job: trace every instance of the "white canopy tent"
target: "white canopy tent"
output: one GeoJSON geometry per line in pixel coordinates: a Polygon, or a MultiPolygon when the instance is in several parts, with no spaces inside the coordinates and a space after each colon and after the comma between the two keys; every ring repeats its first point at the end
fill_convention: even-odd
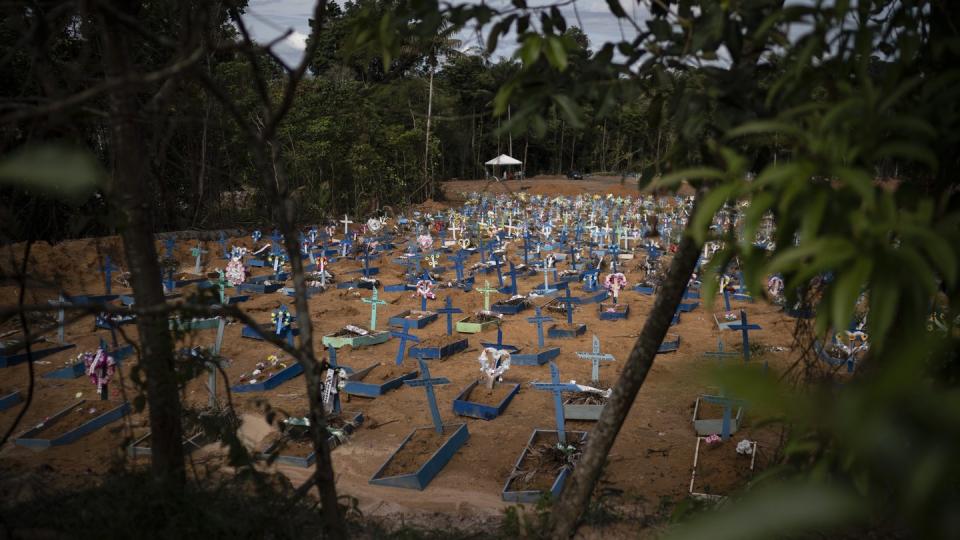
{"type": "Polygon", "coordinates": [[[485,165],[494,167],[494,176],[498,178],[500,177],[496,174],[497,170],[497,167],[514,166],[522,165],[523,162],[505,154],[502,154],[486,162],[485,165]]]}

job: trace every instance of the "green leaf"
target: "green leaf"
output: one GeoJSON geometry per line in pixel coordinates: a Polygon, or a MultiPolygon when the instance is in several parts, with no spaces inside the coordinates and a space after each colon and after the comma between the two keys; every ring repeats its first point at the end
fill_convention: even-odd
{"type": "Polygon", "coordinates": [[[719,208],[729,199],[733,196],[737,189],[738,185],[734,183],[729,183],[712,188],[707,194],[698,204],[697,209],[688,229],[690,233],[698,244],[703,244],[705,240],[708,228],[714,216],[719,208]]]}
{"type": "Polygon", "coordinates": [[[60,144],[44,144],[23,148],[0,160],[0,184],[14,186],[49,197],[70,202],[81,202],[98,188],[104,184],[105,174],[100,164],[88,151],[60,144]]]}
{"type": "Polygon", "coordinates": [[[616,17],[621,18],[626,18],[627,14],[624,9],[620,4],[619,0],[607,0],[607,3],[610,10],[616,17]]]}
{"type": "Polygon", "coordinates": [[[831,527],[838,527],[858,519],[864,510],[859,500],[854,494],[824,485],[784,483],[763,489],[757,489],[732,505],[725,505],[716,511],[705,513],[690,523],[676,527],[668,531],[664,538],[671,540],[701,539],[720,540],[745,540],[800,536],[802,531],[822,534],[829,533],[831,527]]]}
{"type": "Polygon", "coordinates": [[[579,128],[583,126],[583,122],[580,113],[580,109],[570,97],[564,94],[557,94],[552,96],[554,100],[563,112],[566,118],[574,127],[579,128]]]}
{"type": "Polygon", "coordinates": [[[550,64],[555,67],[558,71],[565,71],[567,67],[568,63],[567,55],[562,38],[554,36],[547,37],[547,46],[545,50],[546,56],[550,64]]]}
{"type": "Polygon", "coordinates": [[[869,319],[869,327],[871,338],[871,347],[882,351],[884,338],[894,319],[896,312],[899,293],[896,282],[890,275],[895,270],[879,263],[877,270],[872,277],[871,287],[869,293],[870,312],[869,319]]]}
{"type": "Polygon", "coordinates": [[[793,125],[785,122],[773,121],[752,121],[730,130],[726,134],[727,138],[734,138],[751,135],[771,134],[775,133],[795,136],[798,140],[802,138],[803,130],[793,125]]]}
{"type": "Polygon", "coordinates": [[[523,42],[517,54],[522,61],[525,67],[529,67],[535,63],[539,57],[542,49],[543,41],[539,35],[530,33],[523,38],[523,42]]]}
{"type": "Polygon", "coordinates": [[[873,264],[872,260],[860,257],[851,268],[838,272],[838,276],[832,287],[833,292],[832,297],[831,312],[835,328],[846,328],[854,310],[856,302],[870,274],[873,264]]]}
{"type": "Polygon", "coordinates": [[[933,151],[926,146],[902,140],[887,143],[880,146],[874,153],[874,159],[878,160],[885,157],[901,158],[918,162],[927,165],[930,169],[935,170],[938,168],[938,160],[933,151]]]}
{"type": "Polygon", "coordinates": [[[678,186],[683,180],[691,181],[696,180],[721,180],[725,178],[724,172],[720,169],[704,167],[694,168],[684,169],[664,176],[650,184],[650,189],[658,189],[678,186]]]}

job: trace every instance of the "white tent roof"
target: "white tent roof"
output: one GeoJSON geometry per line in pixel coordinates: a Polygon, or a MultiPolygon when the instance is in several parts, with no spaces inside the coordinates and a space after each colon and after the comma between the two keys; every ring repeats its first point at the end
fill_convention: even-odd
{"type": "Polygon", "coordinates": [[[523,162],[505,154],[501,154],[501,155],[486,162],[485,165],[519,165],[523,162]]]}

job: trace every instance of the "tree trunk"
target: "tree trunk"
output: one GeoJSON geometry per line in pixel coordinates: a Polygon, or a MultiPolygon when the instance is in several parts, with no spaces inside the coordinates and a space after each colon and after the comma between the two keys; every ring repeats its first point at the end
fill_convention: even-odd
{"type": "Polygon", "coordinates": [[[557,170],[556,174],[558,175],[562,174],[563,158],[563,149],[565,130],[565,123],[561,122],[560,137],[560,141],[558,147],[557,170]]]}
{"type": "MultiPolygon", "coordinates": [[[[109,190],[125,219],[121,234],[130,274],[130,283],[139,305],[148,309],[165,303],[160,271],[150,223],[150,205],[144,198],[149,173],[143,165],[147,154],[136,119],[139,108],[133,89],[128,86],[119,88],[110,94],[110,111],[113,158],[113,174],[109,190]]],[[[182,444],[181,410],[175,373],[173,368],[174,352],[166,316],[145,314],[136,318],[140,342],[140,363],[146,373],[146,392],[151,430],[151,465],[155,479],[174,489],[181,488],[185,481],[184,458],[182,444]]],[[[105,73],[112,77],[129,77],[134,70],[127,55],[133,45],[127,42],[122,29],[116,27],[112,18],[103,17],[101,37],[103,44],[105,73]]],[[[139,6],[121,3],[114,7],[135,17],[139,6]]]]}
{"type": "Polygon", "coordinates": [[[550,516],[551,538],[567,540],[574,532],[581,514],[588,504],[590,496],[599,478],[607,457],[636,397],[652,365],[658,349],[666,334],[673,316],[682,299],[682,295],[695,268],[700,248],[689,235],[685,235],[670,266],[666,277],[657,294],[654,305],[633,347],[610,397],[599,418],[589,436],[586,448],[558,502],[554,505],[550,516]]]}
{"type": "Polygon", "coordinates": [[[432,197],[433,192],[431,182],[429,163],[430,135],[432,110],[433,84],[433,67],[431,66],[429,74],[428,108],[426,120],[425,154],[424,169],[424,185],[427,186],[427,198],[432,197]]]}

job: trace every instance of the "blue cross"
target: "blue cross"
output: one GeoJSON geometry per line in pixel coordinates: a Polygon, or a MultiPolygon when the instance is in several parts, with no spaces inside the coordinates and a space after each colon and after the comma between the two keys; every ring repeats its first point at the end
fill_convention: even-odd
{"type": "Polygon", "coordinates": [[[370,277],[370,272],[369,261],[373,258],[368,250],[362,256],[358,258],[363,261],[363,268],[362,273],[364,277],[370,277]]]}
{"type": "Polygon", "coordinates": [[[229,259],[229,253],[227,247],[227,240],[225,235],[223,231],[220,231],[219,235],[219,239],[218,241],[220,245],[224,260],[225,259],[229,259]]]}
{"type": "Polygon", "coordinates": [[[175,238],[170,237],[165,240],[166,259],[174,259],[175,238]]]}
{"type": "Polygon", "coordinates": [[[463,281],[463,275],[464,267],[463,263],[468,256],[466,254],[464,250],[460,250],[454,255],[449,258],[454,262],[454,266],[458,282],[463,281]]]}
{"type": "Polygon", "coordinates": [[[592,268],[584,273],[584,285],[583,290],[587,292],[594,292],[598,289],[598,285],[597,281],[599,270],[595,268],[592,268]]]}
{"type": "Polygon", "coordinates": [[[744,359],[745,361],[749,361],[750,357],[749,340],[749,336],[748,334],[749,330],[758,330],[762,328],[756,324],[748,324],[747,317],[745,310],[740,310],[741,318],[740,324],[729,325],[727,329],[734,330],[740,330],[742,334],[743,351],[744,359]]]}
{"type": "Polygon", "coordinates": [[[723,297],[725,306],[725,310],[728,312],[732,311],[731,304],[730,306],[729,291],[725,288],[724,287],[723,293],[723,297]]]}
{"type": "Polygon", "coordinates": [[[542,269],[544,276],[544,282],[543,291],[542,291],[544,295],[557,291],[557,289],[549,288],[549,273],[551,272],[551,268],[547,264],[545,260],[542,264],[542,269]]]}
{"type": "Polygon", "coordinates": [[[501,262],[496,252],[493,253],[493,258],[495,265],[497,273],[499,283],[499,287],[503,288],[504,284],[503,281],[503,277],[501,265],[501,262]]]}
{"type": "Polygon", "coordinates": [[[105,254],[104,265],[105,287],[105,294],[110,295],[112,287],[112,271],[113,269],[110,256],[105,254]]]}
{"type": "Polygon", "coordinates": [[[718,340],[718,351],[708,351],[704,353],[705,356],[722,359],[734,357],[739,356],[736,352],[724,351],[722,336],[718,340]]]}
{"type": "Polygon", "coordinates": [[[430,378],[430,369],[423,357],[416,360],[420,365],[420,378],[403,381],[407,386],[422,386],[427,392],[427,404],[430,408],[430,417],[433,418],[433,428],[438,433],[443,433],[443,420],[440,419],[440,410],[437,406],[437,397],[433,391],[433,387],[443,384],[450,384],[450,380],[445,377],[430,378]]]}
{"type": "Polygon", "coordinates": [[[721,439],[725,441],[729,439],[731,434],[732,412],[732,408],[735,403],[739,403],[739,401],[725,396],[700,396],[700,401],[720,405],[723,407],[723,414],[721,424],[721,439]]]}
{"type": "Polygon", "coordinates": [[[580,359],[592,361],[591,380],[595,383],[599,381],[599,365],[601,361],[615,361],[614,356],[608,353],[601,353],[601,346],[599,338],[594,334],[592,344],[592,352],[576,352],[576,354],[580,359]]]}
{"type": "Polygon", "coordinates": [[[524,264],[529,266],[529,250],[530,234],[528,228],[524,234],[524,264]]]}
{"type": "Polygon", "coordinates": [[[409,332],[409,321],[405,320],[402,331],[391,331],[391,336],[400,339],[397,355],[395,361],[397,366],[402,365],[406,351],[407,340],[411,340],[418,343],[419,342],[419,338],[409,332]]]}
{"type": "Polygon", "coordinates": [[[569,286],[566,289],[566,295],[561,299],[561,303],[565,305],[567,318],[567,323],[572,326],[573,323],[573,304],[579,303],[579,299],[571,296],[571,292],[569,286]]]}
{"type": "Polygon", "coordinates": [[[537,306],[535,309],[536,315],[533,317],[528,317],[526,321],[537,325],[538,337],[538,347],[543,350],[544,343],[543,323],[554,321],[551,317],[542,315],[541,311],[541,307],[537,306]]]}
{"type": "Polygon", "coordinates": [[[514,295],[518,293],[517,278],[516,267],[511,260],[509,275],[511,279],[511,284],[508,290],[501,290],[500,292],[507,294],[514,295]]]}
{"type": "Polygon", "coordinates": [[[567,383],[560,383],[559,370],[555,362],[550,361],[551,383],[532,382],[532,386],[538,390],[551,391],[554,395],[554,399],[555,415],[559,442],[566,443],[565,427],[562,392],[575,392],[579,390],[575,384],[567,383]]]}
{"type": "Polygon", "coordinates": [[[453,314],[464,313],[461,309],[452,307],[452,301],[449,295],[447,295],[445,301],[445,307],[436,310],[436,312],[441,314],[445,314],[447,319],[447,336],[452,335],[452,331],[453,327],[452,322],[452,318],[453,314]]]}

